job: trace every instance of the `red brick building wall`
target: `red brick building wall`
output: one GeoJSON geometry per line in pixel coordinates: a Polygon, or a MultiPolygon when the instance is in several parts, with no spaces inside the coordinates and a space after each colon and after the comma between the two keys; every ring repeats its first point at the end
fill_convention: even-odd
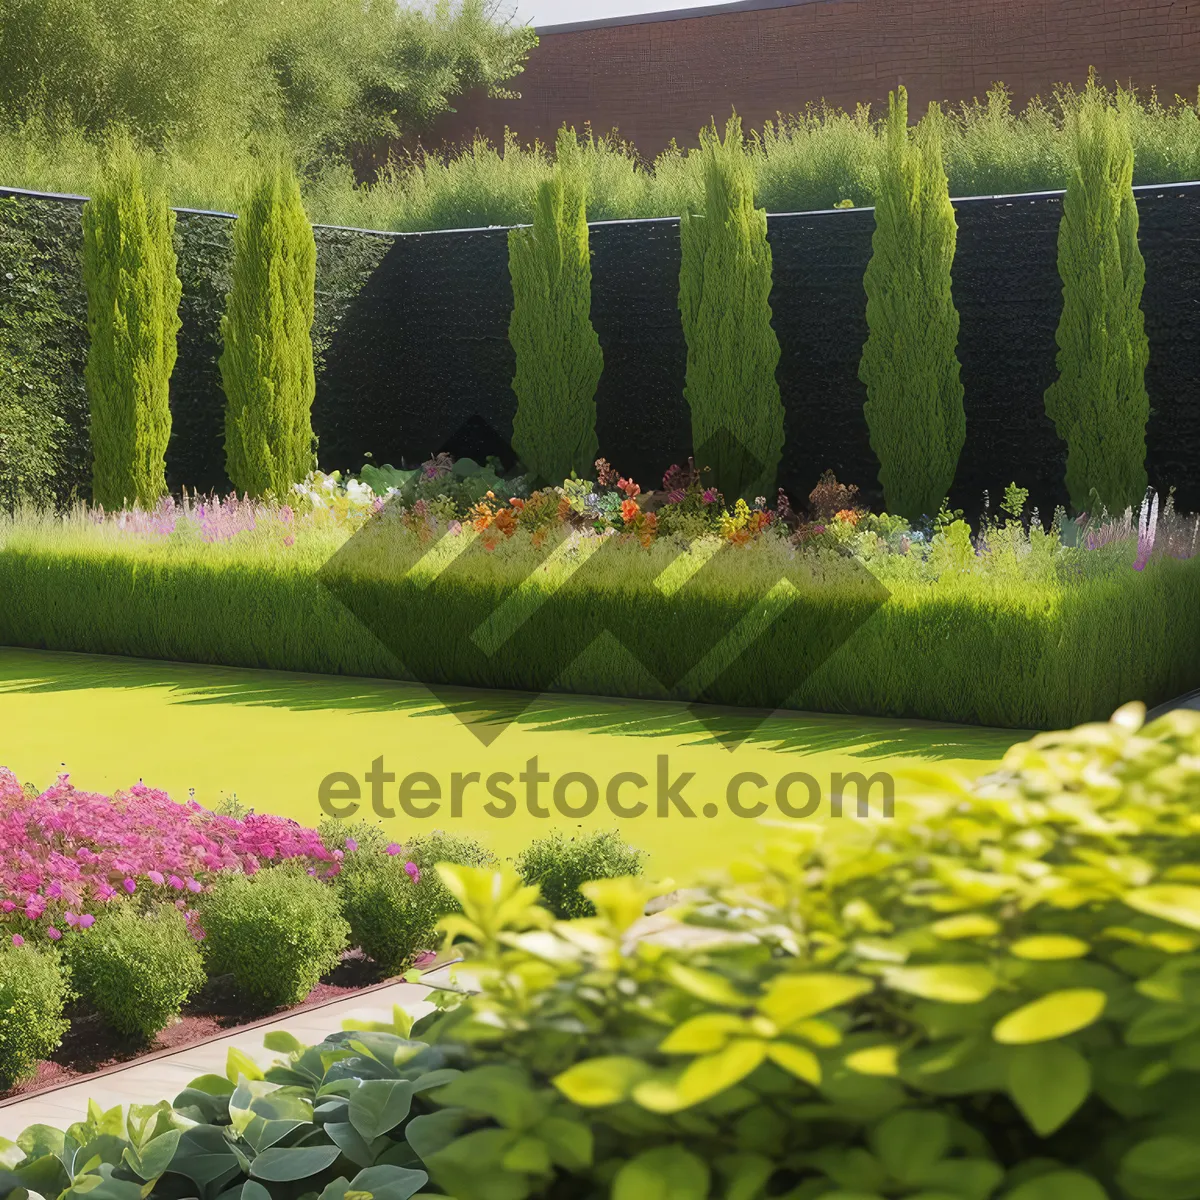
{"type": "Polygon", "coordinates": [[[1200,0],[745,0],[719,9],[545,30],[524,71],[511,85],[523,95],[512,102],[469,96],[424,139],[426,146],[469,139],[476,129],[498,141],[507,125],[523,140],[551,141],[563,122],[602,133],[615,128],[650,158],[674,138],[687,145],[713,116],[721,122],[735,107],[748,127],[822,99],[847,109],[864,100],[877,108],[897,84],[906,85],[914,112],[934,99],[955,102],[981,95],[997,80],[1009,85],[1018,104],[1063,82],[1083,83],[1091,66],[1105,82],[1132,82],[1145,91],[1155,86],[1163,100],[1181,94],[1194,100],[1200,80],[1200,0]]]}

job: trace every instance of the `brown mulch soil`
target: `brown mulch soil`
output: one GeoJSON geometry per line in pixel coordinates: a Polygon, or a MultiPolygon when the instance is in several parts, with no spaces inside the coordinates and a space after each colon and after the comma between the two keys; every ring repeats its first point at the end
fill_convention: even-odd
{"type": "Polygon", "coordinates": [[[34,1076],[9,1092],[0,1092],[0,1099],[27,1094],[69,1083],[99,1071],[130,1064],[147,1055],[168,1050],[178,1050],[211,1037],[228,1033],[265,1016],[281,1016],[333,1000],[341,999],[386,980],[379,968],[356,950],[346,954],[340,964],[317,985],[302,1004],[273,1013],[248,1015],[239,1003],[229,976],[211,980],[189,1000],[178,1021],[165,1029],[149,1044],[133,1041],[113,1031],[98,1014],[78,1005],[67,1012],[71,1025],[60,1046],[50,1060],[40,1062],[34,1076]]]}

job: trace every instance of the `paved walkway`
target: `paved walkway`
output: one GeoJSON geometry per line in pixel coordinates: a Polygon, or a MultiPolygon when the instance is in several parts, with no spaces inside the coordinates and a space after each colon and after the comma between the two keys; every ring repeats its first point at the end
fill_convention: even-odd
{"type": "MultiPolygon", "coordinates": [[[[95,1100],[102,1109],[133,1103],[156,1103],[162,1099],[172,1100],[193,1079],[205,1073],[224,1075],[229,1048],[236,1047],[264,1066],[278,1056],[263,1048],[263,1038],[273,1030],[288,1031],[304,1044],[314,1044],[342,1028],[344,1020],[390,1020],[394,1005],[399,1005],[418,1018],[433,1010],[427,999],[430,986],[398,982],[364,996],[353,997],[305,1010],[271,1023],[244,1030],[86,1080],[0,1106],[0,1137],[15,1139],[22,1130],[39,1122],[63,1129],[86,1116],[88,1100],[95,1100]]],[[[455,968],[447,965],[425,976],[433,984],[447,982],[455,968]]]]}
{"type": "MultiPolygon", "coordinates": [[[[46,1124],[62,1129],[86,1115],[89,1100],[95,1100],[102,1109],[174,1098],[192,1079],[207,1073],[224,1075],[229,1048],[236,1047],[264,1066],[277,1056],[263,1047],[263,1038],[275,1029],[289,1032],[304,1044],[314,1044],[342,1028],[345,1020],[390,1020],[396,1004],[418,1019],[434,1009],[427,998],[433,986],[450,984],[464,989],[474,986],[467,970],[453,962],[426,973],[427,984],[395,983],[370,993],[316,1007],[225,1036],[66,1086],[0,1105],[0,1137],[12,1139],[31,1124],[46,1124]]],[[[629,950],[639,940],[692,948],[728,940],[730,935],[717,930],[681,925],[669,910],[669,906],[691,897],[688,891],[662,898],[653,908],[658,908],[630,929],[627,942],[629,950]]]]}

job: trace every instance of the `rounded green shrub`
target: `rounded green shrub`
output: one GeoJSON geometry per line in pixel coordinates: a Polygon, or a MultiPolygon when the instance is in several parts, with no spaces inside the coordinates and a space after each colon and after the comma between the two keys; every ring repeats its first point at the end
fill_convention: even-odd
{"type": "Polygon", "coordinates": [[[0,951],[0,1087],[8,1088],[30,1076],[38,1063],[57,1048],[70,1023],[63,1018],[63,1010],[71,992],[58,954],[24,945],[0,951]]]}
{"type": "Polygon", "coordinates": [[[302,1002],[324,975],[336,966],[347,943],[348,927],[340,912],[336,890],[294,867],[280,866],[248,876],[233,873],[222,876],[200,905],[200,921],[205,931],[204,958],[210,976],[231,974],[240,997],[257,1011],[265,1012],[302,1002]]]}
{"type": "Polygon", "coordinates": [[[113,906],[91,929],[73,934],[65,952],[73,982],[82,999],[100,1013],[119,1033],[149,1041],[168,1024],[191,994],[206,981],[200,950],[183,916],[175,907],[159,906],[147,912],[125,904],[113,906]]]}
{"type": "Polygon", "coordinates": [[[533,842],[516,860],[516,869],[525,884],[539,886],[542,902],[561,920],[595,915],[595,906],[579,890],[581,884],[594,880],[642,874],[644,852],[626,844],[615,830],[605,830],[569,838],[559,832],[533,842]]]}
{"type": "Polygon", "coordinates": [[[390,974],[399,973],[407,967],[419,953],[432,949],[436,942],[439,918],[458,909],[458,904],[445,887],[435,868],[440,861],[469,866],[494,864],[494,856],[474,840],[434,831],[409,843],[393,854],[366,846],[347,854],[338,882],[345,916],[350,925],[352,942],[390,974]]]}

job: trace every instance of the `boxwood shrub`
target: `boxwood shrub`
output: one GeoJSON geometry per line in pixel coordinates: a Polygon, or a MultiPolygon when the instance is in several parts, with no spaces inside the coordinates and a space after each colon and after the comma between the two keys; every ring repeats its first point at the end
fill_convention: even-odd
{"type": "Polygon", "coordinates": [[[57,952],[27,946],[0,949],[0,1088],[6,1089],[30,1076],[39,1061],[48,1057],[58,1046],[70,1023],[63,1018],[63,1010],[70,996],[70,990],[57,952]]]}
{"type": "Polygon", "coordinates": [[[131,904],[111,905],[92,928],[73,934],[67,943],[66,956],[73,983],[81,998],[101,1014],[114,1029],[127,1036],[150,1040],[174,1018],[190,995],[206,981],[200,950],[181,912],[173,907],[160,905],[144,912],[131,904]]]}
{"type": "Polygon", "coordinates": [[[344,914],[350,926],[352,942],[390,974],[398,974],[411,964],[415,956],[436,946],[438,919],[459,907],[435,869],[437,862],[481,866],[495,862],[494,855],[472,839],[434,831],[403,846],[382,849],[370,843],[346,854],[337,882],[344,914]]]}
{"type": "Polygon", "coordinates": [[[341,913],[336,890],[298,868],[284,864],[248,876],[233,872],[220,877],[198,907],[204,933],[204,963],[210,976],[232,975],[238,994],[251,1010],[265,1012],[304,1001],[320,979],[337,965],[347,944],[348,926],[341,913]]]}
{"type": "Polygon", "coordinates": [[[558,919],[595,916],[595,906],[579,890],[582,884],[594,880],[642,874],[644,852],[627,845],[616,830],[602,830],[569,838],[560,831],[533,842],[515,859],[516,870],[526,884],[538,886],[542,901],[558,919]]]}

